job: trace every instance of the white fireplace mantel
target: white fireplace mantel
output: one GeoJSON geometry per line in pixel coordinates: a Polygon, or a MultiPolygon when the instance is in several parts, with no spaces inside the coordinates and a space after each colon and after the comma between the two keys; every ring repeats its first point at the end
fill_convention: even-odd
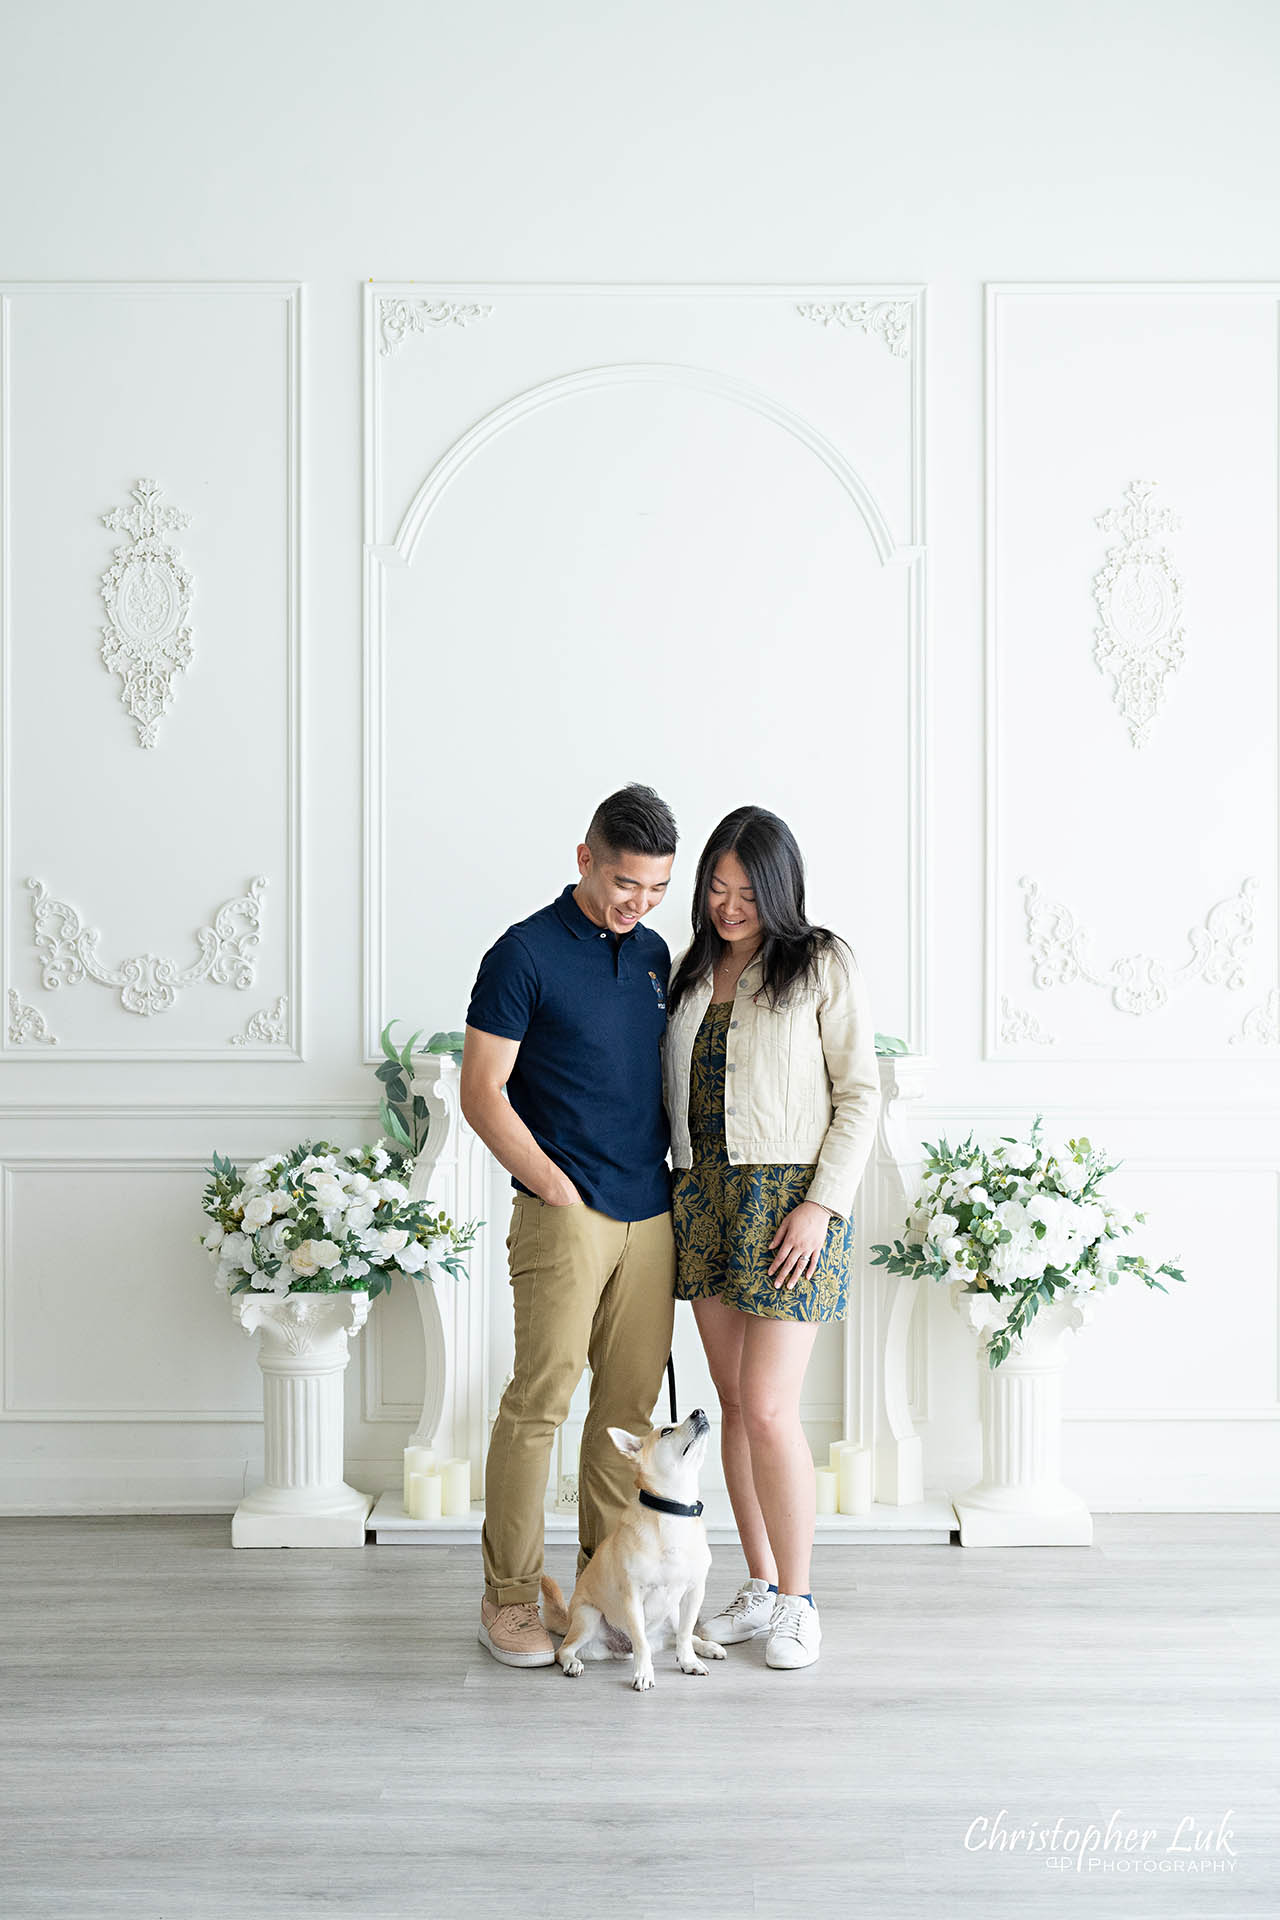
{"type": "MultiPolygon", "coordinates": [[[[922,1056],[894,1056],[879,1059],[883,1097],[875,1149],[858,1196],[858,1257],[844,1339],[844,1436],[872,1449],[875,1501],[870,1516],[820,1516],[819,1540],[881,1540],[892,1544],[948,1542],[956,1521],[949,1499],[924,1489],[921,1444],[912,1411],[924,1409],[927,1380],[922,1332],[914,1315],[919,1282],[870,1265],[870,1247],[901,1234],[919,1160],[904,1109],[923,1098],[930,1062],[922,1056]]],[[[418,1523],[405,1516],[400,1485],[382,1494],[369,1518],[378,1544],[451,1544],[477,1538],[483,1518],[483,1462],[489,1427],[489,1292],[481,1258],[469,1280],[435,1279],[416,1288],[427,1346],[423,1411],[409,1443],[433,1447],[438,1457],[467,1457],[472,1463],[471,1514],[418,1523]]],[[[491,1192],[489,1155],[460,1112],[459,1070],[451,1055],[417,1055],[411,1089],[426,1101],[431,1126],[410,1187],[459,1221],[483,1215],[491,1192]]],[[[571,1508],[547,1513],[547,1538],[575,1535],[576,1516],[571,1508]]],[[[708,1505],[708,1531],[712,1540],[736,1538],[731,1517],[717,1516],[708,1505]]]]}

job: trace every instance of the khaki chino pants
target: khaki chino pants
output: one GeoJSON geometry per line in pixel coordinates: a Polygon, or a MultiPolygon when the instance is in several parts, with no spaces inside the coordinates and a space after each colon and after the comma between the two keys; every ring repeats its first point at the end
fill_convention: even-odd
{"type": "Polygon", "coordinates": [[[586,1364],[593,1374],[579,1461],[579,1573],[634,1499],[634,1467],[618,1452],[605,1429],[613,1425],[641,1435],[650,1431],[673,1331],[675,1254],[670,1211],[636,1222],[619,1222],[583,1204],[553,1207],[535,1197],[516,1193],[507,1244],[514,1311],[515,1351],[513,1377],[502,1397],[487,1455],[482,1543],[486,1598],[498,1605],[538,1600],[543,1563],[544,1503],[552,1444],[586,1364]]]}

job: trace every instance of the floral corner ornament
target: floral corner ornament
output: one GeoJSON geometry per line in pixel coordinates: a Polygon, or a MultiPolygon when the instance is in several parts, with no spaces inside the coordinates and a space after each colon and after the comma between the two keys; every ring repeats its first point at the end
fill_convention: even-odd
{"type": "Polygon", "coordinates": [[[106,667],[122,677],[121,699],[138,732],[140,746],[155,747],[158,725],[171,701],[173,676],[188,665],[192,659],[191,630],[187,623],[192,597],[192,581],[175,548],[160,536],[190,524],[190,515],[157,503],[161,489],[154,480],[142,479],[133,490],[136,505],[102,515],[105,527],[130,534],[129,542],[116,548],[110,568],[101,577],[109,624],[103,627],[101,654],[106,667]]]}
{"type": "Polygon", "coordinates": [[[1165,691],[1165,682],[1183,663],[1182,585],[1157,535],[1179,528],[1180,518],[1168,508],[1151,503],[1156,482],[1136,480],[1125,491],[1126,506],[1094,516],[1097,527],[1123,536],[1120,544],[1108,550],[1105,564],[1095,577],[1093,591],[1102,624],[1095,629],[1094,659],[1100,670],[1114,675],[1114,700],[1125,722],[1135,749],[1145,745],[1165,691]]]}
{"type": "Polygon", "coordinates": [[[926,1143],[921,1188],[900,1240],[872,1247],[872,1262],[898,1274],[932,1278],[982,1302],[965,1301],[971,1323],[983,1338],[989,1367],[996,1368],[1042,1307],[1079,1305],[1117,1283],[1121,1272],[1135,1273],[1148,1287],[1167,1292],[1158,1274],[1183,1283],[1186,1275],[1171,1262],[1154,1263],[1144,1251],[1119,1251],[1116,1242],[1146,1225],[1143,1212],[1126,1215],[1108,1202],[1103,1182],[1117,1167],[1084,1136],[1051,1148],[1042,1138],[1038,1115],[1027,1137],[1004,1136],[986,1149],[970,1136],[956,1146],[926,1143]]]}

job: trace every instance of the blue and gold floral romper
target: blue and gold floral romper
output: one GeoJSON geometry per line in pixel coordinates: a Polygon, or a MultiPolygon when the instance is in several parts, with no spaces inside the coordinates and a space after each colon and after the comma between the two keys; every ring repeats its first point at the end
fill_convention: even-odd
{"type": "Polygon", "coordinates": [[[832,1217],[814,1275],[788,1288],[776,1286],[767,1272],[775,1256],[768,1247],[787,1213],[806,1198],[814,1171],[813,1165],[730,1165],[724,1127],[726,1039],[733,1001],[711,1002],[700,1025],[692,1051],[689,1104],[692,1167],[673,1171],[673,1216],[677,1253],[676,1299],[690,1300],[717,1297],[745,1312],[778,1319],[819,1322],[843,1320],[847,1306],[848,1266],[853,1244],[853,1219],[832,1217]]]}

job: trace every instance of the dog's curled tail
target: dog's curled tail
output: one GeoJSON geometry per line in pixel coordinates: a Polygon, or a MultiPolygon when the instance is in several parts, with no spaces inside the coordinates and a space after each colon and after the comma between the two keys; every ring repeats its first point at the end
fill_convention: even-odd
{"type": "Polygon", "coordinates": [[[549,1631],[563,1635],[568,1629],[568,1612],[562,1592],[558,1584],[547,1575],[541,1577],[541,1591],[543,1598],[542,1616],[545,1625],[549,1631]]]}

